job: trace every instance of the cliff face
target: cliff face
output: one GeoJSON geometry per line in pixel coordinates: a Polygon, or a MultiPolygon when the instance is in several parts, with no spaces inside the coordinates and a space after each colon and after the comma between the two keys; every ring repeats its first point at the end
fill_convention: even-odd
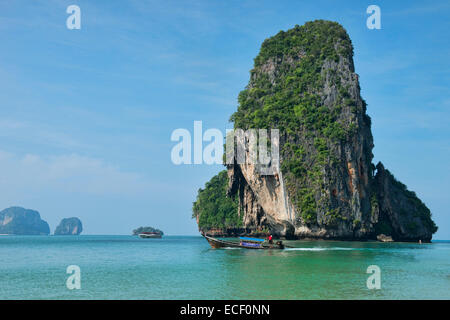
{"type": "Polygon", "coordinates": [[[57,235],[78,235],[82,232],[83,228],[82,229],[82,224],[79,218],[73,217],[71,218],[66,218],[62,219],[60,223],[56,228],[54,234],[57,235]]]}
{"type": "Polygon", "coordinates": [[[247,88],[239,94],[239,110],[231,117],[236,129],[263,128],[278,128],[280,132],[280,172],[275,175],[261,175],[252,163],[228,165],[229,188],[228,195],[238,197],[244,227],[253,231],[268,230],[278,236],[289,238],[360,239],[376,239],[377,235],[383,233],[391,236],[396,240],[429,240],[436,229],[428,209],[416,196],[400,183],[380,164],[376,169],[372,162],[373,139],[371,132],[371,119],[366,113],[366,102],[361,98],[358,77],[354,69],[352,44],[345,30],[337,23],[326,21],[313,21],[278,34],[264,42],[256,59],[247,88]]]}
{"type": "Polygon", "coordinates": [[[20,207],[10,207],[0,212],[0,234],[23,235],[48,235],[50,231],[48,223],[41,219],[39,212],[32,210],[25,209],[20,207]]]}
{"type": "Polygon", "coordinates": [[[437,227],[431,218],[431,212],[422,201],[418,198],[414,192],[407,190],[406,186],[400,182],[379,162],[376,167],[377,171],[373,184],[375,197],[372,208],[377,221],[375,227],[377,234],[388,234],[398,241],[430,241],[433,233],[437,231],[437,227]]]}

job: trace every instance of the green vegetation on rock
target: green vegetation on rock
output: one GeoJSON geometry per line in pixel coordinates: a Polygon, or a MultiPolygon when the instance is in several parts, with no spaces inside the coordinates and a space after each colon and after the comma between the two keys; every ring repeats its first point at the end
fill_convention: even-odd
{"type": "Polygon", "coordinates": [[[238,199],[232,199],[226,195],[228,184],[228,179],[227,172],[224,170],[215,176],[208,182],[206,184],[204,189],[199,189],[196,201],[193,204],[193,212],[192,217],[198,219],[198,224],[200,229],[203,230],[215,228],[219,229],[236,228],[242,227],[242,219],[238,213],[238,199]]]}
{"type": "Polygon", "coordinates": [[[138,228],[133,230],[133,235],[137,235],[144,232],[155,233],[161,233],[159,234],[164,235],[163,231],[160,230],[149,226],[142,226],[138,228]]]}

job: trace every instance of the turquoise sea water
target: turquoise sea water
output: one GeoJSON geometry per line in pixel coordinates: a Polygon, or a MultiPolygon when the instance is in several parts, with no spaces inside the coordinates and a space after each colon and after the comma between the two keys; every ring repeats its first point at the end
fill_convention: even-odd
{"type": "Polygon", "coordinates": [[[167,236],[161,239],[141,239],[131,236],[0,236],[0,299],[450,299],[450,242],[437,242],[429,244],[323,241],[294,241],[288,243],[297,248],[282,250],[211,249],[202,237],[189,237],[167,236]],[[66,268],[70,265],[78,265],[81,270],[81,290],[69,290],[66,286],[66,268]],[[381,290],[367,290],[366,282],[369,275],[366,271],[369,265],[378,265],[381,270],[381,290]]]}

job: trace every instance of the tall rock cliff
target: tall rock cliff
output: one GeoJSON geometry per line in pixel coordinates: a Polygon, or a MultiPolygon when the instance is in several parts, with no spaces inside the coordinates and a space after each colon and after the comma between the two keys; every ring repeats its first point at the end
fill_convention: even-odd
{"type": "Polygon", "coordinates": [[[334,22],[317,20],[281,33],[264,41],[259,54],[255,59],[248,86],[239,95],[239,108],[231,117],[235,129],[266,128],[280,130],[280,171],[274,175],[261,175],[257,167],[249,163],[228,165],[228,196],[239,198],[239,214],[242,218],[244,228],[256,233],[262,230],[268,230],[278,236],[288,238],[359,239],[375,239],[380,232],[391,236],[396,240],[429,240],[436,229],[429,210],[416,196],[400,183],[380,164],[376,168],[372,163],[373,138],[371,132],[371,119],[366,113],[366,102],[361,98],[358,76],[355,72],[353,61],[353,49],[350,38],[342,26],[334,22]]]}

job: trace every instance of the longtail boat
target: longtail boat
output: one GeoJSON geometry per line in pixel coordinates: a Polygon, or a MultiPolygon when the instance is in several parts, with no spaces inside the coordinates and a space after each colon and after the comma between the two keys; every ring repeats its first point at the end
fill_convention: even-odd
{"type": "Polygon", "coordinates": [[[285,247],[282,242],[283,241],[278,241],[274,244],[266,244],[263,239],[243,237],[239,237],[239,242],[228,241],[215,238],[205,235],[203,235],[213,249],[220,248],[227,248],[231,247],[251,249],[284,249],[285,247]]]}

